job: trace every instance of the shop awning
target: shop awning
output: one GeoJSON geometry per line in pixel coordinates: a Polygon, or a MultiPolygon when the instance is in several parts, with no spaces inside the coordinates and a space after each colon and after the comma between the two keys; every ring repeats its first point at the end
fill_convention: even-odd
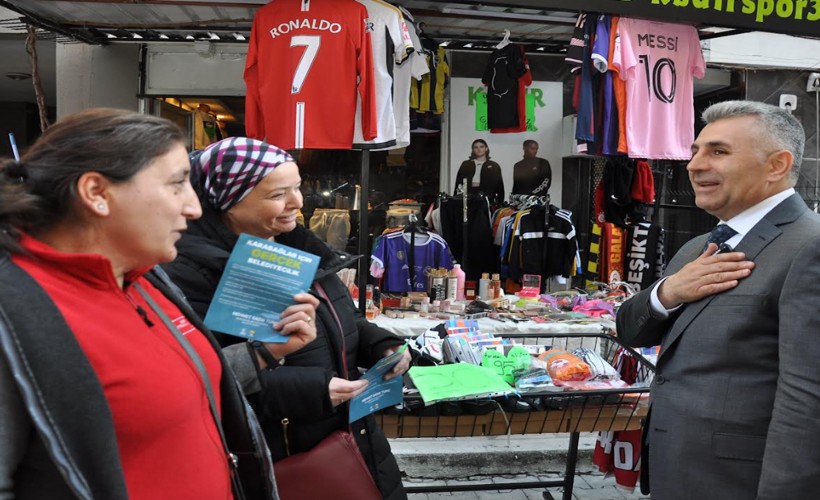
{"type": "MultiPolygon", "coordinates": [[[[501,31],[508,29],[518,43],[532,44],[559,52],[569,41],[578,11],[600,12],[696,24],[703,38],[718,36],[736,31],[764,31],[820,38],[820,0],[572,0],[461,0],[457,2],[410,0],[393,0],[394,4],[406,7],[429,34],[436,39],[458,41],[464,46],[481,48],[481,42],[497,40],[501,31]]],[[[137,3],[130,0],[0,0],[0,5],[20,13],[25,21],[60,35],[88,43],[100,44],[126,42],[208,40],[217,43],[244,43],[249,35],[254,12],[268,0],[152,0],[137,3]]]]}
{"type": "Polygon", "coordinates": [[[707,25],[750,31],[762,31],[801,36],[820,37],[820,1],[816,0],[574,0],[570,2],[563,0],[496,0],[491,2],[467,0],[462,0],[466,3],[479,5],[488,4],[507,7],[549,9],[566,9],[568,5],[578,11],[609,13],[632,17],[655,19],[676,22],[687,22],[702,26],[707,25]]]}

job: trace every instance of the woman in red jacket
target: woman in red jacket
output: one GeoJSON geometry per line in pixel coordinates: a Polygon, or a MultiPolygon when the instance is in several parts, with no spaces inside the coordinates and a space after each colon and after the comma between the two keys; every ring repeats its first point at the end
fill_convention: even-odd
{"type": "MultiPolygon", "coordinates": [[[[163,283],[146,275],[157,264],[175,259],[175,244],[189,221],[201,216],[201,207],[189,181],[190,165],[180,129],[168,120],[121,110],[91,109],[63,119],[47,130],[19,161],[0,162],[0,423],[0,496],[18,498],[183,499],[277,498],[269,457],[253,418],[215,340],[183,301],[179,300],[163,283]]],[[[314,317],[317,300],[305,294],[281,316],[294,341],[277,348],[279,356],[315,337],[314,317]]]]}

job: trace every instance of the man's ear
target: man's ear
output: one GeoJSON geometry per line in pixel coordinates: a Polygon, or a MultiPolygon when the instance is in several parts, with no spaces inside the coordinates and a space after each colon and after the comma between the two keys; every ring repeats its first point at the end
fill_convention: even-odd
{"type": "Polygon", "coordinates": [[[768,172],[767,177],[769,181],[774,183],[781,181],[784,177],[788,177],[792,169],[794,158],[793,154],[787,150],[781,150],[771,154],[768,159],[768,172]]]}
{"type": "Polygon", "coordinates": [[[92,213],[102,216],[108,215],[109,211],[110,193],[109,189],[111,185],[111,181],[103,175],[97,172],[90,171],[81,175],[77,182],[77,195],[80,205],[86,208],[92,213]]]}

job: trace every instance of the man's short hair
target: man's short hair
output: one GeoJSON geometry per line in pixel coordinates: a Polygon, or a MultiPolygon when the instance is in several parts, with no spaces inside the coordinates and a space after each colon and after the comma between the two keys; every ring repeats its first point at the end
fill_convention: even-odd
{"type": "Polygon", "coordinates": [[[538,146],[538,145],[537,141],[530,139],[528,139],[523,142],[523,147],[527,147],[530,144],[534,144],[537,148],[538,146]]]}
{"type": "Polygon", "coordinates": [[[795,184],[799,178],[799,170],[801,165],[805,143],[805,132],[800,122],[788,111],[772,105],[756,101],[735,100],[716,103],[708,107],[702,114],[703,123],[709,124],[721,119],[748,116],[755,116],[762,136],[769,140],[774,148],[791,151],[794,159],[790,174],[791,181],[795,184]]]}

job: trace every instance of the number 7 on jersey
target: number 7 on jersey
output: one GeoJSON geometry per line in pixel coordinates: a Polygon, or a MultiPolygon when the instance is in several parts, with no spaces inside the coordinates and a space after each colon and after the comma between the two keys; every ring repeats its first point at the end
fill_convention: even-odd
{"type": "Polygon", "coordinates": [[[304,46],[305,50],[302,56],[294,74],[291,90],[291,94],[298,94],[301,90],[306,78],[317,55],[321,44],[321,36],[298,35],[291,38],[290,45],[291,48],[304,46]]]}

